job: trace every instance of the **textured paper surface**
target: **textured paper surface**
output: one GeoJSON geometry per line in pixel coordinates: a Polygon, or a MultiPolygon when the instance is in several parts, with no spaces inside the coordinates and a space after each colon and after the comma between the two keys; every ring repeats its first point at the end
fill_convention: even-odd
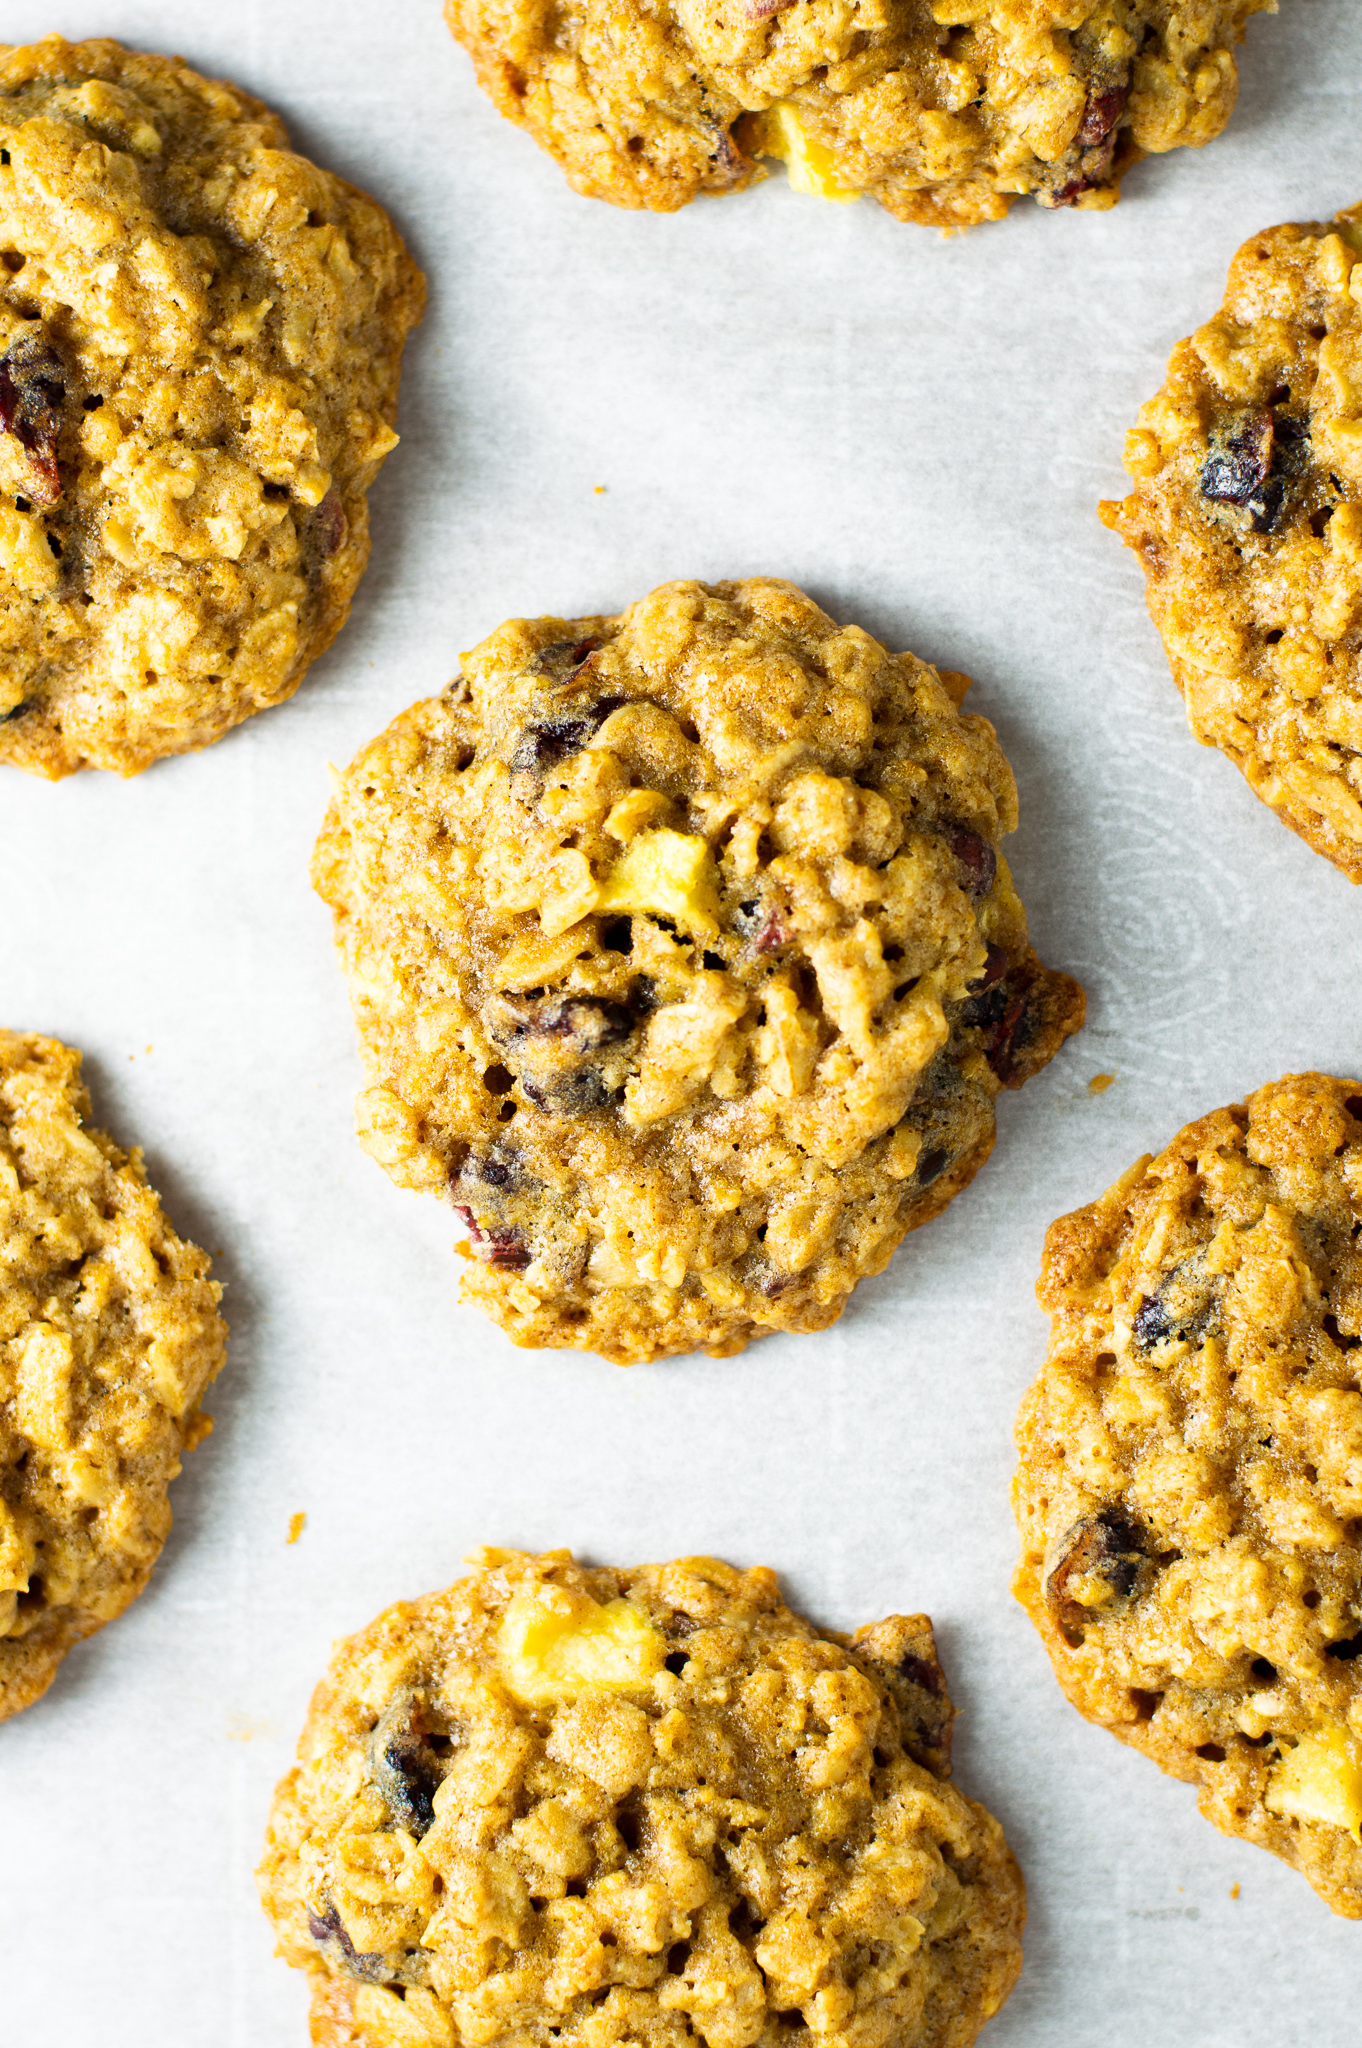
{"type": "MultiPolygon", "coordinates": [[[[391,1601],[448,1582],[474,1543],[569,1544],[596,1561],[638,1562],[701,1549],[778,1567],[793,1600],[836,1628],[922,1605],[935,1615],[960,1720],[958,1780],[1001,1816],[1030,1882],[1026,1970],[988,2048],[1262,2048],[1357,2041],[1360,1926],[1333,1919],[1296,1874],[1201,1822],[1191,1792],[1074,1715],[1009,1591],[1011,1418],[1046,1342],[1032,1290],[1043,1229],[1197,1114],[1291,1068],[1362,1072],[1358,995],[1362,897],[1272,818],[1221,759],[1191,742],[1129,557],[1095,519],[1096,499],[1121,492],[1120,441],[1176,339],[1216,309],[1230,255],[1254,229],[1362,198],[1362,12],[1353,0],[1294,0],[1250,25],[1238,114],[1220,142],[1140,166],[1111,214],[1015,213],[957,239],[792,195],[781,180],[668,217],[626,214],[573,196],[553,165],[484,103],[432,0],[164,0],[66,8],[61,27],[179,52],[278,105],[299,147],[373,191],[394,213],[431,280],[430,314],[409,350],[398,449],[373,495],[375,552],[349,627],[291,704],[129,784],[91,774],[52,788],[9,772],[0,788],[0,1017],[83,1047],[99,1120],[125,1144],[140,1142],[175,1223],[215,1252],[233,1337],[213,1434],[174,1489],[175,1529],[149,1592],[125,1618],[71,1656],[44,1702],[0,1731],[0,2043],[5,2048],[304,2048],[303,1985],[275,1960],[251,1882],[267,1805],[333,1641],[391,1601]],[[350,1135],[358,1062],[325,914],[305,878],[327,775],[508,614],[613,610],[670,576],[791,576],[840,618],[978,679],[969,704],[995,720],[1020,782],[1022,828],[1008,849],[1042,957],[1086,982],[1090,1026],[1023,1096],[1003,1098],[994,1161],[824,1336],[766,1340],[739,1359],[619,1370],[587,1357],[518,1353],[459,1300],[449,1211],[392,1188],[350,1135]]],[[[22,41],[54,26],[50,6],[5,0],[0,34],[22,41]]]]}

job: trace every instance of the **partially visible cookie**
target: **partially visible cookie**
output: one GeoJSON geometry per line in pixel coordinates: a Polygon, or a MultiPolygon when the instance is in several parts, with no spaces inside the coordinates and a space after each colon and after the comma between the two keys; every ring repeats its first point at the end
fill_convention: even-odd
{"type": "Polygon", "coordinates": [[[424,283],[383,210],[353,187],[290,151],[282,122],[250,94],[200,77],[179,60],[53,36],[25,48],[0,44],[0,760],[52,778],[89,766],[131,775],[162,756],[205,746],[250,714],[286,699],[344,622],[369,551],[366,491],[393,445],[402,342],[422,311],[424,283]]]}
{"type": "Polygon", "coordinates": [[[625,1363],[702,1347],[724,1356],[767,1331],[825,1328],[862,1277],[882,1270],[905,1233],[940,1212],[986,1160],[995,1139],[995,1097],[1035,1074],[1083,1020],[1083,991],[1036,959],[999,844],[1016,823],[1015,783],[989,723],[956,709],[967,683],[835,623],[789,583],[667,584],[617,617],[509,621],[471,653],[451,690],[402,714],[342,776],[315,854],[315,885],[332,906],[371,1084],[357,1108],[361,1140],[400,1185],[447,1192],[470,1230],[477,1262],[465,1288],[521,1344],[584,1347],[625,1363]]]}
{"type": "Polygon", "coordinates": [[[1101,505],[1101,517],[1137,552],[1146,571],[1148,603],[1197,738],[1222,750],[1282,820],[1354,881],[1362,880],[1362,210],[1360,204],[1325,222],[1281,225],[1250,238],[1233,259],[1222,312],[1173,350],[1165,383],[1127,438],[1125,460],[1136,486],[1125,502],[1101,505]]]}
{"type": "Polygon", "coordinates": [[[817,1630],[782,1603],[774,1574],[699,1557],[629,1570],[585,1570],[564,1550],[537,1556],[489,1549],[475,1574],[440,1593],[392,1607],[338,1650],[312,1701],[295,1768],[277,1789],[258,1882],[285,1960],[309,1973],[317,2048],[554,2048],[750,2048],[818,2042],[829,2048],[967,2048],[1007,1996],[1020,1969],[1024,1886],[997,1821],[948,1782],[952,1710],[926,1616],[894,1616],[846,1638],[817,1630]]]}
{"type": "Polygon", "coordinates": [[[1046,207],[1103,208],[1116,203],[1122,173],[1144,155],[1209,142],[1228,121],[1238,90],[1233,52],[1249,17],[1275,0],[1014,0],[850,0],[588,0],[569,12],[549,14],[529,0],[446,0],[446,16],[494,103],[556,158],[576,191],[625,206],[674,211],[699,193],[738,190],[762,175],[760,157],[786,158],[795,187],[833,200],[872,196],[899,219],[952,228],[1002,217],[1016,195],[1032,193],[1046,207]]]}
{"type": "Polygon", "coordinates": [[[144,1587],[171,1525],[167,1491],[182,1458],[212,1427],[198,1403],[223,1361],[226,1332],[205,1253],[174,1235],[144,1174],[140,1153],[124,1154],[104,1133],[87,1128],[90,1100],[79,1078],[80,1056],[54,1040],[0,1030],[0,1720],[34,1702],[47,1687],[67,1649],[121,1613],[144,1587]]]}
{"type": "Polygon", "coordinates": [[[1362,1918],[1362,1128],[1362,1083],[1307,1073],[1286,1078],[1185,1128],[1158,1158],[1141,1160],[1098,1201],[1051,1225],[1038,1293],[1054,1320],[1049,1355],[1020,1412],[1014,1498],[1023,1546],[1014,1589],[1040,1632],[1065,1692],[1083,1714],[1199,1788],[1201,1811],[1221,1829],[1264,1846],[1302,1871],[1336,1913],[1362,1918]]]}

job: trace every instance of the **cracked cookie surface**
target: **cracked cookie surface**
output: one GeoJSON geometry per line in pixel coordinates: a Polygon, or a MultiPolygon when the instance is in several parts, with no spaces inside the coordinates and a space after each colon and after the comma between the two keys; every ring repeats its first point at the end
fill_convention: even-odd
{"type": "Polygon", "coordinates": [[[965,684],[831,620],[791,584],[667,584],[617,618],[511,620],[466,657],[457,685],[397,718],[341,778],[314,860],[316,887],[332,906],[371,1084],[357,1104],[360,1140],[401,1186],[448,1191],[471,1233],[476,1260],[464,1288],[522,1344],[590,1348],[623,1363],[703,1347],[722,1356],[770,1329],[814,1330],[834,1321],[859,1278],[882,1269],[905,1233],[943,1209],[992,1150],[996,1093],[1035,1074],[1083,1019],[1082,990],[1038,963],[998,843],[1016,824],[1015,784],[989,724],[956,708],[965,684]]]}
{"type": "Polygon", "coordinates": [[[1336,1913],[1362,1918],[1362,1181],[1362,1082],[1292,1075],[1188,1126],[1158,1158],[1142,1160],[1098,1201],[1056,1222],[1048,1233],[1038,1296],[1054,1320],[1047,1362],[1020,1409],[1014,1500],[1023,1544],[1014,1589],[1042,1637],[1064,1691],[1081,1712],[1199,1789],[1201,1811],[1220,1829],[1264,1846],[1302,1871],[1336,1913]]]}
{"type": "Polygon", "coordinates": [[[841,2048],[966,2048],[1007,1996],[1020,1968],[1025,1890],[996,1820],[949,1783],[952,1709],[927,1616],[894,1616],[845,1638],[817,1630],[781,1602],[775,1575],[702,1557],[628,1570],[587,1570],[563,1550],[539,1556],[490,1549],[475,1574],[441,1593],[395,1606],[339,1648],[310,1708],[295,1768],[277,1789],[259,1881],[283,1957],[310,1974],[317,2048],[455,2048],[456,2043],[585,2048],[702,2042],[720,2048],[818,2041],[841,2048]]]}
{"type": "Polygon", "coordinates": [[[1122,173],[1143,155],[1211,141],[1230,117],[1238,86],[1233,52],[1249,17],[1272,0],[932,0],[673,0],[588,0],[572,10],[547,11],[528,0],[446,0],[446,19],[473,57],[479,81],[503,114],[524,127],[557,159],[577,191],[630,207],[674,210],[700,193],[740,189],[761,175],[759,157],[784,157],[797,188],[839,200],[870,194],[899,219],[953,228],[1003,216],[1015,195],[1033,193],[1044,206],[1106,207],[1116,202],[1122,173]]]}
{"type": "Polygon", "coordinates": [[[0,44],[0,761],[54,778],[88,766],[133,774],[163,756],[203,747],[249,715],[286,699],[343,624],[369,552],[367,490],[392,445],[402,342],[421,312],[424,284],[385,213],[361,192],[290,151],[281,121],[248,93],[198,76],[177,59],[131,52],[108,40],[71,44],[56,36],[26,48],[0,44]]]}
{"type": "Polygon", "coordinates": [[[1280,819],[1356,882],[1362,880],[1362,205],[1327,222],[1283,225],[1249,238],[1233,259],[1222,311],[1173,351],[1164,385],[1127,438],[1125,460],[1136,486],[1126,501],[1101,506],[1102,519],[1137,553],[1146,573],[1148,602],[1196,738],[1223,751],[1280,819]]]}
{"type": "Polygon", "coordinates": [[[205,1253],[173,1233],[144,1174],[140,1153],[124,1154],[104,1133],[89,1128],[90,1100],[79,1078],[80,1055],[51,1039],[0,1030],[0,1720],[34,1702],[47,1687],[67,1649],[121,1613],[144,1587],[171,1526],[167,1492],[181,1459],[212,1427],[197,1404],[223,1361],[226,1333],[205,1253]]]}

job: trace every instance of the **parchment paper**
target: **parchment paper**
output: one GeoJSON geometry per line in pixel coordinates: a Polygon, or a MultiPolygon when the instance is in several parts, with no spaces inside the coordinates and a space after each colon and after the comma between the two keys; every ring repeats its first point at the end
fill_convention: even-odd
{"type": "MultiPolygon", "coordinates": [[[[1353,0],[1294,0],[1249,26],[1239,110],[1222,140],[1138,167],[1114,213],[1048,215],[1030,205],[957,239],[793,195],[782,181],[660,218],[576,198],[550,160],[490,110],[432,0],[162,0],[92,3],[54,25],[181,53],[278,105],[299,147],[373,191],[394,213],[431,280],[430,311],[408,352],[398,449],[373,494],[375,553],[348,628],[291,704],[128,784],[92,773],[53,787],[8,771],[0,787],[0,1017],[84,1048],[99,1120],[125,1144],[141,1142],[176,1225],[215,1252],[233,1343],[212,1406],[218,1427],[174,1488],[175,1528],[150,1589],[125,1618],[70,1656],[46,1700],[0,1731],[0,2041],[4,2048],[304,2048],[303,1984],[275,1959],[251,1880],[268,1802],[334,1638],[453,1576],[475,1543],[568,1544],[595,1561],[633,1562],[701,1550],[778,1567],[792,1600],[836,1628],[921,1605],[935,1615],[960,1719],[958,1781],[1000,1815],[1030,1882],[1026,1970],[988,2048],[1340,2048],[1359,2039],[1359,1926],[1333,1918],[1298,1875],[1199,1819],[1193,1795],[1072,1712],[1012,1597],[1011,1420],[1047,1335],[1032,1292],[1044,1227],[1195,1116],[1288,1069],[1362,1072],[1358,997],[1362,899],[1189,737],[1131,558],[1095,520],[1096,499],[1122,492],[1121,439],[1177,339],[1217,308],[1230,255],[1259,226],[1325,214],[1362,196],[1362,12],[1353,0]],[[1023,824],[1009,851],[1039,951],[1088,986],[1089,1028],[1022,1096],[1003,1098],[995,1158],[944,1218],[917,1234],[829,1333],[625,1372],[588,1357],[518,1352],[458,1298],[450,1212],[391,1187],[350,1133],[359,1066],[326,914],[306,881],[327,775],[507,615],[616,609],[669,576],[789,575],[839,617],[978,679],[969,704],[995,720],[1020,782],[1023,824]]],[[[0,35],[23,41],[54,26],[48,4],[4,0],[0,35]]]]}

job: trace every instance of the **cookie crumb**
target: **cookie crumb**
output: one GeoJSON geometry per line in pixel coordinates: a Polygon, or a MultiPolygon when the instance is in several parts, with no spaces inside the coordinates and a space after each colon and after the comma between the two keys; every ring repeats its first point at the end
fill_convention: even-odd
{"type": "Polygon", "coordinates": [[[1232,1900],[1239,1900],[1241,1887],[1237,1881],[1230,1889],[1229,1895],[1232,1900]]]}
{"type": "Polygon", "coordinates": [[[607,486],[594,486],[594,494],[600,495],[605,494],[607,486]]]}
{"type": "Polygon", "coordinates": [[[1114,1083],[1117,1077],[1114,1073],[1099,1073],[1092,1077],[1088,1084],[1088,1092],[1093,1095],[1101,1095],[1114,1083]]]}
{"type": "Polygon", "coordinates": [[[291,1545],[296,1543],[303,1532],[307,1518],[305,1511],[298,1511],[291,1515],[288,1527],[287,1543],[291,1545]]]}

